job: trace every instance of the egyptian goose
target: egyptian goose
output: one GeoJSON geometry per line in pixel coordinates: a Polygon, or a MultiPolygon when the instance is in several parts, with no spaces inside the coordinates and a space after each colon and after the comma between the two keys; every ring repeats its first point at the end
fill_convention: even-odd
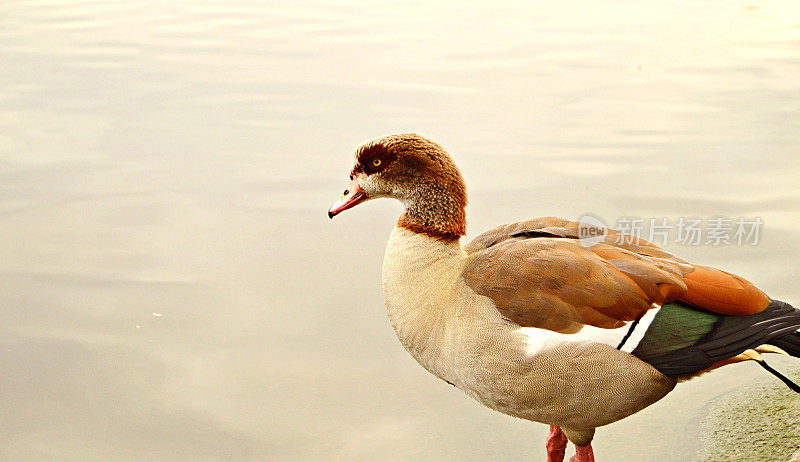
{"type": "Polygon", "coordinates": [[[718,269],[690,264],[647,241],[610,230],[593,245],[587,246],[579,238],[579,223],[559,218],[538,218],[497,227],[463,246],[459,239],[465,234],[466,187],[451,157],[440,145],[414,134],[399,134],[367,142],[357,149],[348,187],[329,211],[330,218],[367,200],[383,197],[396,198],[406,206],[387,242],[381,281],[388,315],[400,342],[425,369],[493,409],[512,416],[551,425],[546,444],[548,461],[563,461],[568,440],[577,446],[573,462],[594,461],[591,443],[596,428],[632,415],[665,396],[678,382],[723,365],[753,359],[797,391],[799,387],[764,363],[759,352],[787,353],[800,358],[800,311],[785,303],[773,300],[746,280],[718,269]]]}

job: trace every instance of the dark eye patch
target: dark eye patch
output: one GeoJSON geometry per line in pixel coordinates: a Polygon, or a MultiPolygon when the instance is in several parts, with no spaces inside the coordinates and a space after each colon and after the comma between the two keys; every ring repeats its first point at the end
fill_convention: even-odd
{"type": "Polygon", "coordinates": [[[368,174],[372,174],[380,172],[386,168],[392,162],[397,158],[396,154],[381,144],[373,144],[361,148],[358,153],[357,158],[357,169],[368,174]]]}

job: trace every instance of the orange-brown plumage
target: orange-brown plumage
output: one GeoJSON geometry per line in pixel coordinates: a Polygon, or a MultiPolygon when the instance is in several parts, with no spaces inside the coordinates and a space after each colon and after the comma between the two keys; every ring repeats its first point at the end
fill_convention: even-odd
{"type": "MultiPolygon", "coordinates": [[[[659,305],[678,299],[696,307],[723,314],[743,315],[757,313],[769,306],[770,298],[752,284],[739,276],[710,267],[690,264],[641,238],[622,235],[610,229],[603,242],[586,249],[573,242],[578,238],[578,222],[555,217],[541,217],[499,227],[476,238],[468,248],[470,252],[487,249],[506,240],[517,241],[519,246],[527,248],[534,258],[543,258],[546,254],[538,249],[547,241],[562,248],[559,258],[602,262],[610,270],[608,274],[595,271],[591,273],[575,272],[575,266],[559,265],[555,258],[549,258],[536,272],[538,278],[545,277],[549,272],[559,274],[558,282],[569,287],[560,289],[559,300],[574,308],[577,318],[590,325],[612,328],[639,317],[654,304],[659,305]],[[601,283],[606,291],[613,287],[619,288],[613,303],[601,304],[594,302],[585,303],[574,294],[601,283]],[[525,232],[547,233],[553,237],[571,239],[561,244],[555,244],[549,240],[519,241],[513,237],[525,232]],[[599,313],[591,314],[586,310],[594,310],[599,313]]],[[[507,262],[509,271],[527,272],[524,267],[514,262],[507,262]]],[[[524,308],[516,308],[510,318],[518,322],[523,318],[524,308]]],[[[547,285],[539,284],[534,285],[536,292],[548,292],[547,285]]],[[[502,310],[504,294],[496,293],[492,296],[498,299],[502,310]]],[[[534,297],[529,296],[523,305],[530,306],[534,297]]],[[[519,289],[506,296],[519,297],[519,289]]],[[[501,259],[495,259],[494,264],[503,263],[501,259]]]]}
{"type": "Polygon", "coordinates": [[[684,280],[687,286],[687,291],[678,299],[692,305],[722,314],[739,315],[753,314],[763,311],[770,303],[770,298],[748,281],[736,275],[717,269],[705,266],[695,265],[694,271],[685,275],[684,280]]]}

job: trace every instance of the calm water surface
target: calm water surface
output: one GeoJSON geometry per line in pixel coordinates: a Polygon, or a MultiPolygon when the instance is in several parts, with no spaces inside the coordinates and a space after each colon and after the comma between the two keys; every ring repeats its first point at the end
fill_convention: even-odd
{"type": "MultiPolygon", "coordinates": [[[[344,186],[354,147],[366,138],[412,130],[439,141],[454,154],[471,187],[470,236],[500,224],[543,214],[576,218],[588,212],[613,224],[618,217],[760,217],[765,221],[758,246],[666,246],[686,258],[746,275],[775,297],[800,303],[797,275],[800,240],[800,7],[795,1],[554,2],[434,3],[193,1],[30,1],[0,3],[0,328],[0,460],[543,460],[545,426],[494,414],[425,372],[401,349],[385,317],[379,283],[383,248],[400,206],[385,200],[368,203],[329,222],[325,211],[344,186]]],[[[742,364],[693,380],[642,413],[598,431],[595,447],[602,460],[688,461],[698,449],[697,425],[715,396],[766,378],[756,365],[742,364]]],[[[784,370],[794,363],[778,357],[773,363],[784,370]]]]}

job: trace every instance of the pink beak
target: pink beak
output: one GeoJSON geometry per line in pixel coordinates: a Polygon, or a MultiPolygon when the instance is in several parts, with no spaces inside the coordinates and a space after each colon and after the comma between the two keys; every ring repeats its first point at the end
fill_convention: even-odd
{"type": "Polygon", "coordinates": [[[352,178],[348,184],[344,192],[336,202],[331,207],[328,212],[328,216],[332,219],[336,215],[347,209],[351,208],[368,199],[368,195],[367,194],[354,177],[352,178]]]}

